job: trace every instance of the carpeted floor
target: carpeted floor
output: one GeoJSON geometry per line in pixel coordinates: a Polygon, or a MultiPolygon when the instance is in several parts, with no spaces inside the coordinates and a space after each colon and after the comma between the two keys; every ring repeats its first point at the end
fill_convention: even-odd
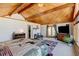
{"type": "Polygon", "coordinates": [[[55,38],[44,38],[44,40],[48,40],[56,42],[59,42],[57,44],[52,51],[54,57],[55,56],[74,56],[73,45],[70,45],[61,41],[60,41],[55,38]]]}

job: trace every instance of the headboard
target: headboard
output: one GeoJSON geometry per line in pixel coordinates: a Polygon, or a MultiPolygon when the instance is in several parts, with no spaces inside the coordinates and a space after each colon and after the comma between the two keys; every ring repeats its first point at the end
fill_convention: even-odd
{"type": "Polygon", "coordinates": [[[14,33],[13,32],[12,37],[13,40],[18,39],[25,38],[25,33],[14,33]]]}

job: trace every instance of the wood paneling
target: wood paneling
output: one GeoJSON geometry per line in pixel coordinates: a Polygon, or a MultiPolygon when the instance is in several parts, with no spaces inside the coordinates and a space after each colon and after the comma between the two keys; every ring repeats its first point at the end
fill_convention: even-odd
{"type": "Polygon", "coordinates": [[[16,6],[17,7],[8,14],[10,15],[14,14],[12,13],[15,12],[18,8],[19,7],[23,4],[21,2],[20,4],[16,6]]]}
{"type": "Polygon", "coordinates": [[[70,22],[70,21],[73,21],[73,19],[72,20],[73,6],[68,7],[58,10],[52,12],[52,11],[44,14],[43,15],[41,14],[40,16],[33,17],[28,19],[29,21],[35,22],[40,24],[56,24],[56,23],[60,23],[60,22],[70,22]],[[42,16],[41,15],[42,15],[42,16]]]}
{"type": "Polygon", "coordinates": [[[63,4],[65,5],[58,6],[56,7],[43,12],[33,15],[27,18],[32,18],[37,16],[41,16],[45,14],[53,12],[59,10],[63,9],[70,6],[70,7],[74,5],[75,4],[63,4]]]}
{"type": "Polygon", "coordinates": [[[38,13],[43,12],[54,8],[61,5],[64,5],[65,3],[60,4],[62,3],[47,3],[49,4],[45,3],[44,2],[44,6],[40,7],[39,8],[38,4],[34,4],[32,7],[27,9],[20,13],[26,18],[32,16],[36,14],[40,14],[38,13]]]}
{"type": "Polygon", "coordinates": [[[23,3],[21,6],[16,9],[13,13],[19,13],[32,6],[34,4],[30,3],[23,3]]]}
{"type": "Polygon", "coordinates": [[[14,3],[0,3],[0,16],[5,16],[11,14],[11,12],[17,8],[17,6],[21,5],[20,4],[14,3]]]}
{"type": "Polygon", "coordinates": [[[74,5],[76,4],[72,3],[42,3],[42,6],[39,6],[38,3],[3,3],[1,4],[0,2],[0,16],[4,16],[9,15],[16,13],[18,13],[24,16],[26,20],[37,23],[42,24],[53,24],[65,22],[69,22],[73,21],[73,19],[74,5]]]}

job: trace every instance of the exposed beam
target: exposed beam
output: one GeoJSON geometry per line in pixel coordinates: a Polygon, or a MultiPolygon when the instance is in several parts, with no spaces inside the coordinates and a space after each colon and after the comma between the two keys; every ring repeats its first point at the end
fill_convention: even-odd
{"type": "Polygon", "coordinates": [[[75,7],[76,3],[74,3],[72,15],[72,19],[74,20],[74,14],[76,6],[75,7]]]}
{"type": "Polygon", "coordinates": [[[32,6],[34,4],[30,3],[23,3],[21,6],[16,9],[13,13],[19,13],[32,6]]]}
{"type": "Polygon", "coordinates": [[[13,11],[12,11],[7,15],[10,15],[19,7],[24,3],[19,3],[13,11]]]}
{"type": "Polygon", "coordinates": [[[79,11],[78,11],[74,19],[75,20],[79,14],[79,11]]]}
{"type": "Polygon", "coordinates": [[[73,18],[74,20],[79,10],[79,4],[77,3],[75,3],[74,14],[73,13],[73,18]]]}
{"type": "Polygon", "coordinates": [[[26,18],[30,19],[35,18],[35,17],[44,15],[48,13],[54,12],[55,11],[60,10],[67,7],[72,6],[70,7],[74,6],[74,3],[69,3],[62,5],[49,10],[42,12],[39,13],[28,17],[26,18]]]}

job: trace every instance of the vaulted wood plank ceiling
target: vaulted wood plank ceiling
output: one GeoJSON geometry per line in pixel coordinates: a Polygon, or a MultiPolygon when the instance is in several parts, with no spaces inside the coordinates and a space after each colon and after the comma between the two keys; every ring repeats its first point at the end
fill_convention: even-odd
{"type": "Polygon", "coordinates": [[[70,22],[74,20],[73,17],[75,7],[75,3],[7,3],[1,4],[0,2],[0,16],[13,15],[11,14],[17,13],[21,14],[25,19],[31,22],[33,22],[41,24],[53,24],[65,22],[70,22]]]}
{"type": "Polygon", "coordinates": [[[27,9],[26,9],[22,12],[20,13],[26,17],[29,17],[40,13],[41,12],[43,12],[54,8],[55,7],[62,5],[64,4],[45,4],[42,6],[41,6],[38,4],[34,4],[33,6],[27,9]],[[27,15],[28,15],[29,16],[27,16],[27,15]]]}
{"type": "Polygon", "coordinates": [[[7,4],[9,3],[0,3],[0,16],[6,16],[10,14],[17,8],[22,4],[17,4],[11,3],[7,4]]]}
{"type": "Polygon", "coordinates": [[[32,20],[30,19],[31,21],[35,22],[35,20],[36,20],[37,23],[38,21],[42,23],[43,25],[43,23],[46,24],[56,23],[65,22],[72,21],[73,19],[72,20],[72,15],[73,11],[68,11],[73,9],[71,8],[73,7],[68,7],[66,8],[65,8],[61,10],[59,10],[45,14],[44,15],[35,17],[36,18],[32,18],[32,20]],[[34,21],[33,19],[35,19],[34,21]]]}

